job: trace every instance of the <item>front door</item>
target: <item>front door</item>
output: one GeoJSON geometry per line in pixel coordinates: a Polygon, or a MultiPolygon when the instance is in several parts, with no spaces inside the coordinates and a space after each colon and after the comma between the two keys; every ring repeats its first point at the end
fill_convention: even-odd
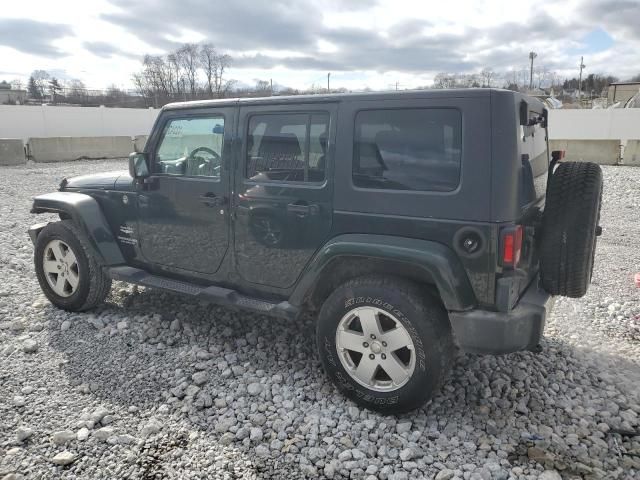
{"type": "Polygon", "coordinates": [[[165,112],[159,126],[159,135],[153,140],[149,158],[152,176],[138,186],[139,228],[138,238],[143,255],[148,262],[174,270],[179,274],[181,270],[210,274],[217,271],[227,251],[229,238],[229,169],[224,160],[229,158],[235,108],[216,108],[165,112]]]}
{"type": "Polygon", "coordinates": [[[290,287],[296,280],[313,254],[329,237],[332,221],[332,157],[336,108],[334,103],[305,105],[240,107],[239,134],[243,140],[236,172],[234,206],[236,215],[234,224],[236,265],[239,275],[248,282],[280,288],[290,287]]]}

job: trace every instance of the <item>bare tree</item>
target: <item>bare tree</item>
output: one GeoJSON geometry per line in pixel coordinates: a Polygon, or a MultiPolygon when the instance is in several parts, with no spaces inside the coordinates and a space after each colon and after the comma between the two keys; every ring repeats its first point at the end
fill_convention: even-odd
{"type": "Polygon", "coordinates": [[[199,60],[200,58],[200,64],[204,72],[206,79],[206,88],[210,98],[213,98],[214,88],[213,79],[217,61],[218,55],[213,44],[211,43],[205,43],[200,46],[199,60]]]}
{"type": "Polygon", "coordinates": [[[434,79],[434,88],[454,88],[456,85],[456,81],[455,76],[447,73],[441,72],[436,75],[434,79]]]}
{"type": "Polygon", "coordinates": [[[231,57],[226,54],[219,54],[212,43],[205,43],[200,46],[200,64],[207,80],[206,87],[208,93],[210,97],[216,96],[217,98],[223,97],[230,88],[232,84],[224,79],[224,74],[231,62],[231,57]]]}
{"type": "Polygon", "coordinates": [[[482,81],[482,87],[491,87],[492,82],[495,78],[496,74],[495,73],[492,69],[488,68],[484,68],[481,72],[480,74],[482,81]]]}
{"type": "Polygon", "coordinates": [[[87,90],[85,84],[81,80],[77,79],[72,79],[68,84],[66,94],[67,100],[73,103],[85,103],[88,97],[87,90]]]}
{"type": "Polygon", "coordinates": [[[231,56],[225,54],[221,54],[216,56],[215,68],[213,72],[214,86],[215,91],[218,98],[223,97],[232,86],[233,82],[227,81],[224,80],[224,73],[231,63],[231,56]]]}
{"type": "Polygon", "coordinates": [[[182,76],[182,70],[181,65],[178,59],[178,55],[174,52],[175,53],[169,53],[166,58],[167,68],[167,80],[169,87],[169,93],[174,94],[180,95],[182,88],[182,84],[181,80],[182,76]]]}
{"type": "Polygon", "coordinates": [[[222,97],[232,88],[233,82],[227,80],[223,77],[232,58],[227,55],[219,55],[212,44],[186,44],[176,50],[162,56],[145,55],[142,64],[142,70],[132,75],[132,80],[137,90],[145,99],[147,105],[160,106],[175,100],[185,100],[204,95],[222,97]],[[198,77],[203,71],[207,81],[204,86],[198,84],[198,77]]]}
{"type": "Polygon", "coordinates": [[[188,85],[192,97],[196,95],[197,79],[197,73],[199,65],[199,50],[197,44],[187,43],[178,49],[175,53],[177,61],[184,71],[184,79],[188,85]]]}
{"type": "Polygon", "coordinates": [[[270,82],[266,80],[256,79],[254,79],[255,83],[255,87],[254,88],[255,92],[262,96],[265,96],[271,93],[270,85],[270,82]]]}

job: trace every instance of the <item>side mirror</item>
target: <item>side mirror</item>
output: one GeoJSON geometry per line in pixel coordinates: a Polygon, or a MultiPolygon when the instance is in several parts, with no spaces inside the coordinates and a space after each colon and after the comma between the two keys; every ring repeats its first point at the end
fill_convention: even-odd
{"type": "Polygon", "coordinates": [[[148,177],[150,175],[148,165],[146,159],[146,155],[143,153],[138,153],[134,152],[129,155],[129,173],[131,177],[135,179],[144,178],[148,177]]]}

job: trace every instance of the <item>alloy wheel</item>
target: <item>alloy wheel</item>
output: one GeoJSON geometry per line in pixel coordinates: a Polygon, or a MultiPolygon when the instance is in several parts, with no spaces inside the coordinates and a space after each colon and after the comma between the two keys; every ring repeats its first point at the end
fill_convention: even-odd
{"type": "Polygon", "coordinates": [[[395,390],[406,384],[412,376],[415,367],[416,359],[414,344],[406,328],[395,316],[379,308],[368,306],[351,309],[340,321],[336,333],[336,345],[341,364],[354,380],[369,389],[382,392],[395,390]]]}
{"type": "Polygon", "coordinates": [[[75,293],[79,284],[79,269],[76,256],[68,244],[60,240],[56,239],[51,241],[45,246],[43,258],[43,268],[47,282],[56,295],[63,297],[69,297],[75,293]]]}

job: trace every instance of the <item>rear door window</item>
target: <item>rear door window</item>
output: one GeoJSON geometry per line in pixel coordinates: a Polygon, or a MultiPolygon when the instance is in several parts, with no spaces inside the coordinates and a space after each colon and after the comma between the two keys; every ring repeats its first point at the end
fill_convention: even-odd
{"type": "Polygon", "coordinates": [[[246,178],[254,181],[301,182],[319,183],[325,181],[326,156],[329,121],[329,115],[322,113],[293,113],[291,114],[275,114],[255,115],[250,117],[248,128],[246,170],[246,178]]]}
{"type": "Polygon", "coordinates": [[[458,110],[450,108],[423,108],[419,109],[370,110],[357,112],[355,123],[354,154],[352,166],[352,181],[357,188],[421,191],[451,191],[456,189],[459,183],[460,175],[462,135],[462,125],[461,114],[458,110]]]}

